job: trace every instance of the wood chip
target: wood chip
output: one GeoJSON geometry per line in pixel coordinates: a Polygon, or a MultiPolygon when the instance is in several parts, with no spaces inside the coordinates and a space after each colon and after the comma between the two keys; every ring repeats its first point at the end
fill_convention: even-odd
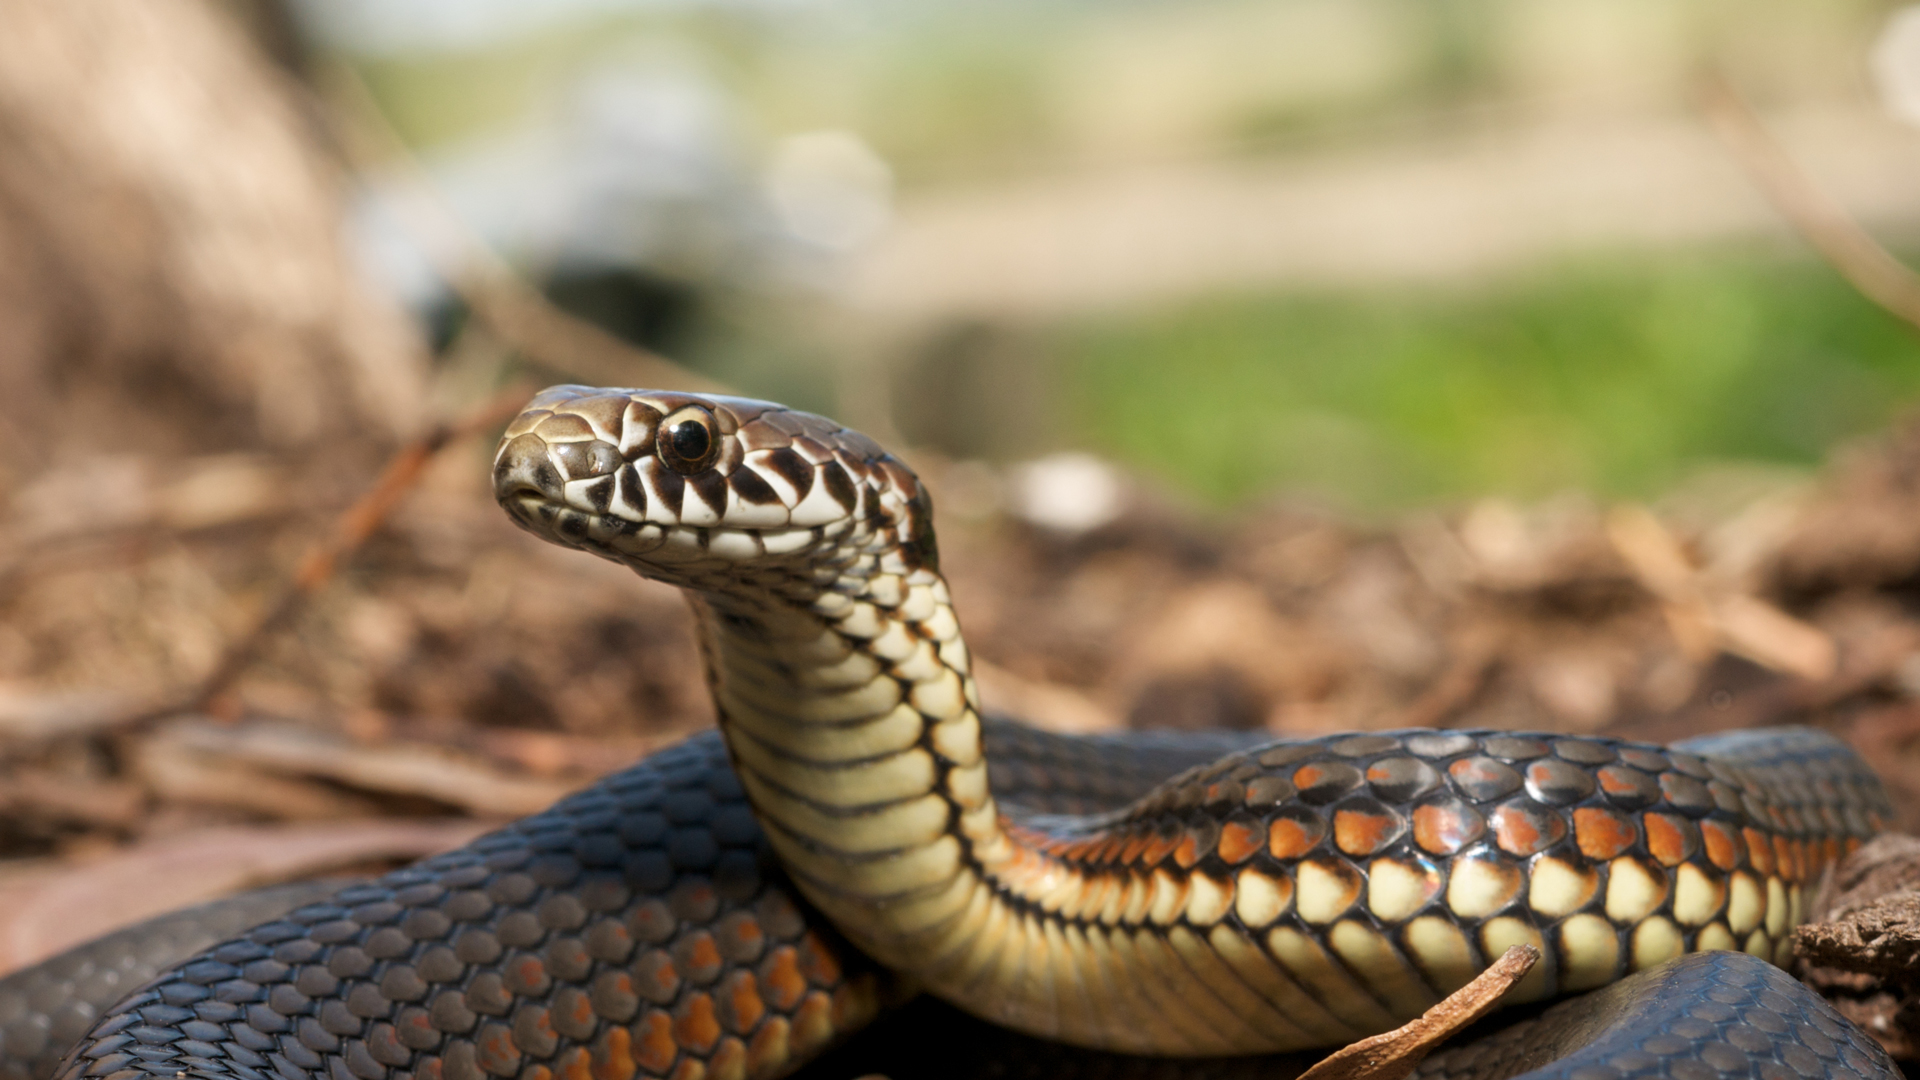
{"type": "Polygon", "coordinates": [[[82,736],[111,727],[142,700],[130,694],[104,691],[71,691],[34,687],[29,685],[0,683],[0,735],[9,745],[66,736],[82,736]]]}
{"type": "Polygon", "coordinates": [[[1489,1013],[1503,997],[1542,957],[1539,950],[1529,945],[1513,945],[1483,973],[1418,1018],[1397,1029],[1356,1042],[1327,1057],[1300,1076],[1299,1080],[1403,1080],[1429,1053],[1454,1034],[1489,1013]]]}
{"type": "Polygon", "coordinates": [[[1628,505],[1616,508],[1607,515],[1605,525],[1608,538],[1640,583],[1661,600],[1671,603],[1693,602],[1698,598],[1697,570],[1679,542],[1661,521],[1642,505],[1628,505]]]}
{"type": "Polygon", "coordinates": [[[1825,632],[1791,616],[1764,601],[1746,595],[1730,595],[1712,603],[1713,622],[1728,650],[1770,668],[1816,682],[1831,678],[1838,669],[1838,650],[1832,638],[1825,632]]]}

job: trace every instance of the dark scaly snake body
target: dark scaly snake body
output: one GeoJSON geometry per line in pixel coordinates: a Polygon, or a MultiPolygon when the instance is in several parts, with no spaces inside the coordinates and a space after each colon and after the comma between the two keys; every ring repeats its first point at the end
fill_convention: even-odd
{"type": "Polygon", "coordinates": [[[46,1080],[70,1049],[96,1024],[102,1012],[176,962],[306,903],[322,901],[342,886],[340,881],[315,881],[273,887],[169,913],[99,938],[0,979],[0,1080],[46,1080]]]}
{"type": "MultiPolygon", "coordinates": [[[[1601,739],[1477,732],[1400,732],[1334,737],[1246,750],[1176,778],[1130,808],[1080,818],[1019,813],[992,792],[967,653],[936,565],[928,500],[914,475],[858,433],[765,403],[675,394],[554,388],[510,426],[494,475],[503,506],[536,534],[612,558],[694,592],[731,763],[664,755],[493,838],[291,915],[172,973],[107,1019],[69,1061],[69,1073],[404,1077],[773,1076],[868,1018],[883,992],[866,956],[971,1012],[1048,1039],[1111,1050],[1190,1056],[1262,1053],[1342,1042],[1414,1016],[1514,942],[1536,943],[1548,958],[1519,988],[1522,1000],[1598,986],[1694,949],[1737,948],[1777,958],[1821,868],[1881,825],[1887,802],[1869,769],[1816,732],[1745,733],[1668,749],[1601,739]],[[763,856],[761,835],[796,888],[859,952],[809,920],[763,856]]],[[[1761,986],[1754,961],[1715,956],[1660,969],[1610,993],[1612,1018],[1646,1013],[1649,980],[1761,986]]],[[[1816,1045],[1802,1019],[1849,1028],[1805,992],[1754,1014],[1786,1017],[1781,1039],[1736,1050],[1757,1067],[1816,1045]]],[[[1646,1041],[1606,1050],[1607,1028],[1586,1042],[1656,1071],[1727,1044],[1696,1035],[1660,1054],[1646,1041]]],[[[1819,1062],[1892,1068],[1856,1031],[1819,1062]]],[[[1642,1035],[1710,1021],[1645,1015],[1642,1035]]],[[[1542,1039],[1534,1036],[1501,1060],[1530,1068],[1542,1039]]]]}
{"type": "MultiPolygon", "coordinates": [[[[715,731],[661,752],[550,809],[452,853],[343,890],[314,883],[275,887],[151,920],[0,979],[0,1080],[43,1080],[55,1076],[335,1077],[480,1079],[521,1061],[530,1078],[737,1075],[750,1063],[756,1076],[798,1064],[853,1030],[901,991],[808,909],[770,856],[715,731]],[[62,1045],[87,1032],[59,1071],[62,1045]]],[[[1065,737],[999,720],[986,724],[997,789],[1038,813],[1074,813],[1122,805],[1147,792],[1171,771],[1252,743],[1238,734],[1065,737]]]]}

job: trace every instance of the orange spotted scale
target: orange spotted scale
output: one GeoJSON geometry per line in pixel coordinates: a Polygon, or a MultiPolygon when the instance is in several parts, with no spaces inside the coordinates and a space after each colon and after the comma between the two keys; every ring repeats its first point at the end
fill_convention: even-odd
{"type": "MultiPolygon", "coordinates": [[[[1783,962],[1818,870],[1883,827],[1890,808],[1869,770],[1841,745],[1813,731],[1715,737],[1669,749],[1605,739],[1495,732],[1386,732],[1361,741],[1339,736],[1247,751],[1172,780],[1141,808],[1100,822],[1095,836],[1017,834],[1088,882],[1119,880],[1138,888],[1170,866],[1244,895],[1231,909],[1185,910],[1167,922],[1202,929],[1224,924],[1252,937],[1280,928],[1307,944],[1302,968],[1265,949],[1278,977],[1310,985],[1316,963],[1384,970],[1418,989],[1401,993],[1409,1002],[1430,1001],[1472,977],[1513,935],[1543,947],[1547,958],[1523,993],[1536,998],[1603,985],[1689,950],[1730,947],[1783,962]],[[1779,782],[1789,774],[1820,778],[1820,784],[1779,782]]],[[[1062,918],[1086,920],[1085,910],[1064,909],[1062,918]]],[[[1388,1001],[1383,1012],[1402,1019],[1405,1011],[1388,1001]]]]}

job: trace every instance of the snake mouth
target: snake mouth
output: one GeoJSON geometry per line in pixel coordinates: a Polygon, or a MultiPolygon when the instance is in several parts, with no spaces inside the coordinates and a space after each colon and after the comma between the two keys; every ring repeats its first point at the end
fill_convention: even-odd
{"type": "Polygon", "coordinates": [[[500,494],[498,500],[515,523],[543,539],[599,555],[633,567],[652,577],[663,570],[691,568],[691,564],[730,565],[777,556],[804,557],[821,545],[833,543],[836,530],[794,527],[778,528],[718,527],[634,520],[614,514],[585,510],[555,500],[538,488],[522,487],[500,494]]]}

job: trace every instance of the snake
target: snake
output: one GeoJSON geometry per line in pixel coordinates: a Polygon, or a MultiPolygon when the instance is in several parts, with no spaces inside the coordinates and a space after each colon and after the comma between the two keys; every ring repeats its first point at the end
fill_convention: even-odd
{"type": "Polygon", "coordinates": [[[857,430],[781,405],[713,394],[559,386],[540,392],[506,428],[493,464],[493,491],[512,521],[543,540],[598,555],[687,593],[719,724],[481,840],[369,881],[288,895],[244,931],[222,924],[119,1001],[60,1002],[72,972],[114,967],[139,928],[0,983],[0,1071],[23,1078],[131,1080],[740,1080],[789,1074],[855,1076],[863,1028],[894,1026],[892,1077],[946,1076],[994,1045],[993,1076],[1289,1076],[1284,1056],[1349,1043],[1419,1017],[1516,943],[1543,957],[1507,996],[1524,1018],[1430,1056],[1419,1068],[1431,1080],[1608,1080],[1626,1076],[1899,1077],[1881,1047],[1782,970],[1824,871],[1892,820],[1889,799],[1870,768],[1835,738],[1805,727],[1732,731],[1663,746],[1599,736],[1464,729],[1382,730],[1304,738],[1142,732],[1086,737],[1032,730],[984,711],[937,549],[929,490],[908,466],[857,430]],[[895,1008],[919,993],[947,1018],[902,1033],[895,1008]],[[62,1057],[47,1019],[60,1009],[61,1035],[94,1018],[62,1057]]]}

